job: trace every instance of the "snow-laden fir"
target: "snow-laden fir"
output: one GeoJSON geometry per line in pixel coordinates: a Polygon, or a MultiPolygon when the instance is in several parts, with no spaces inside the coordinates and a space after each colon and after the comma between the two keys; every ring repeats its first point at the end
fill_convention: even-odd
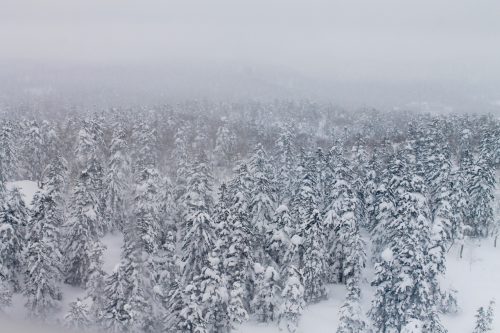
{"type": "Polygon", "coordinates": [[[492,116],[411,114],[368,111],[351,114],[326,105],[301,102],[218,104],[190,102],[180,105],[138,110],[110,110],[102,113],[64,112],[57,117],[28,111],[2,118],[0,129],[0,309],[6,327],[26,318],[54,329],[113,332],[188,332],[192,333],[265,332],[397,332],[485,332],[497,330],[495,297],[500,298],[497,242],[500,229],[500,205],[496,185],[500,163],[500,122],[492,116]]]}

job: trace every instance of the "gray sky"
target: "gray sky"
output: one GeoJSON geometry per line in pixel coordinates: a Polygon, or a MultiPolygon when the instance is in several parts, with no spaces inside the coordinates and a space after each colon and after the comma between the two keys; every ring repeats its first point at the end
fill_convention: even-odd
{"type": "Polygon", "coordinates": [[[130,0],[0,0],[0,63],[3,69],[14,64],[40,64],[74,66],[134,66],[141,67],[184,66],[199,71],[230,68],[255,68],[264,72],[271,68],[301,78],[318,82],[345,82],[362,85],[369,83],[392,84],[422,82],[436,82],[491,86],[500,81],[500,0],[418,0],[337,1],[209,0],[200,1],[130,0]]]}

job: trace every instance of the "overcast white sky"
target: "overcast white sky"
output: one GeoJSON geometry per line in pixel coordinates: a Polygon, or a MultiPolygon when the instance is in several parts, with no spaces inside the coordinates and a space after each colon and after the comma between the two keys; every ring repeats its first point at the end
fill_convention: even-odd
{"type": "Polygon", "coordinates": [[[220,66],[226,64],[286,68],[309,77],[353,81],[384,81],[391,82],[421,80],[448,80],[478,83],[496,81],[500,78],[500,0],[366,0],[325,1],[221,0],[190,1],[140,0],[0,0],[0,64],[25,63],[47,63],[77,65],[168,65],[180,63],[202,66],[213,64],[220,66]]]}

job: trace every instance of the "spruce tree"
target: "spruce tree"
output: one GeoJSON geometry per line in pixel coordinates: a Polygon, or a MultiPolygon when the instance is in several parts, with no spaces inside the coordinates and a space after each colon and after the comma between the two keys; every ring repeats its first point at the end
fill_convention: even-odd
{"type": "Polygon", "coordinates": [[[74,188],[70,210],[70,217],[66,225],[68,231],[65,246],[66,259],[65,268],[66,276],[65,281],[71,285],[80,286],[85,286],[88,280],[90,272],[90,255],[93,244],[103,233],[102,218],[102,212],[100,211],[99,198],[94,189],[92,182],[94,173],[90,170],[84,170],[80,175],[74,188]]]}
{"type": "Polygon", "coordinates": [[[255,265],[256,276],[257,278],[255,289],[255,295],[252,301],[253,312],[257,317],[260,322],[267,322],[276,320],[279,309],[280,301],[280,276],[272,266],[264,267],[257,263],[255,265]]]}
{"type": "Polygon", "coordinates": [[[7,120],[3,120],[0,124],[0,142],[3,142],[0,146],[0,193],[5,183],[5,182],[9,181],[15,175],[18,164],[18,156],[19,154],[18,149],[16,146],[16,130],[14,125],[11,121],[7,120]]]}
{"type": "Polygon", "coordinates": [[[431,245],[431,222],[428,202],[425,196],[425,186],[422,178],[416,175],[417,171],[411,157],[412,151],[411,146],[406,146],[400,153],[396,166],[392,169],[394,173],[392,184],[397,195],[396,202],[396,216],[394,222],[386,227],[387,235],[391,235],[386,248],[382,253],[382,262],[377,263],[374,284],[377,288],[370,315],[375,324],[375,332],[386,332],[392,330],[402,330],[409,325],[415,322],[421,323],[425,332],[446,332],[440,324],[437,314],[439,295],[439,287],[437,277],[438,270],[433,267],[430,253],[431,245]]]}
{"type": "Polygon", "coordinates": [[[295,172],[296,156],[297,150],[295,146],[295,133],[291,124],[283,124],[280,129],[279,137],[276,141],[276,149],[275,162],[277,173],[276,179],[278,190],[278,195],[277,202],[282,203],[286,203],[291,199],[293,186],[293,181],[295,178],[295,172]]]}
{"type": "Polygon", "coordinates": [[[149,168],[145,168],[136,174],[137,180],[134,195],[134,207],[133,212],[134,220],[134,227],[138,235],[141,249],[150,255],[156,252],[160,245],[160,223],[159,219],[160,215],[159,208],[159,188],[160,178],[158,173],[155,169],[149,168]]]}
{"type": "Polygon", "coordinates": [[[131,177],[130,163],[128,155],[128,146],[126,140],[126,134],[123,128],[118,124],[113,132],[112,140],[110,146],[110,156],[108,161],[106,175],[104,180],[106,204],[105,218],[110,220],[111,228],[116,229],[123,230],[128,217],[129,189],[129,184],[131,177]]]}
{"type": "Polygon", "coordinates": [[[12,304],[12,296],[13,294],[11,289],[6,282],[2,276],[0,276],[0,316],[4,313],[7,308],[12,304]]]}
{"type": "MultiPolygon", "coordinates": [[[[275,184],[272,178],[272,171],[267,154],[261,144],[258,144],[249,160],[249,166],[251,181],[251,187],[249,209],[252,222],[251,226],[255,237],[262,237],[266,234],[268,226],[272,222],[275,209],[275,184]]],[[[263,251],[260,247],[255,249],[257,253],[256,257],[258,261],[263,261],[263,251]]]]}
{"type": "Polygon", "coordinates": [[[288,332],[293,333],[297,331],[299,321],[305,305],[304,296],[304,289],[300,272],[293,266],[288,267],[286,281],[282,293],[283,302],[280,309],[279,316],[279,322],[280,328],[288,330],[288,332]]]}
{"type": "Polygon", "coordinates": [[[468,182],[468,198],[467,223],[470,228],[469,232],[471,237],[485,237],[489,236],[493,228],[493,209],[492,205],[494,196],[493,193],[495,186],[495,180],[492,167],[484,156],[480,156],[474,160],[474,166],[470,168],[467,176],[468,182]]]}
{"type": "Polygon", "coordinates": [[[208,257],[208,262],[201,275],[199,278],[200,294],[201,299],[199,303],[203,306],[203,316],[206,321],[206,325],[208,332],[220,333],[229,331],[231,324],[228,309],[229,296],[228,292],[226,279],[222,271],[223,267],[219,251],[216,247],[208,257]]]}
{"type": "Polygon", "coordinates": [[[27,300],[26,306],[30,317],[41,320],[45,320],[59,308],[62,296],[59,286],[61,279],[61,254],[59,248],[59,232],[60,218],[58,206],[53,197],[48,192],[40,191],[35,194],[33,201],[30,222],[28,226],[27,243],[27,248],[25,254],[26,275],[24,289],[24,294],[27,300]]]}
{"type": "Polygon", "coordinates": [[[115,333],[128,332],[131,324],[131,308],[128,302],[128,277],[123,267],[120,263],[114,270],[112,274],[105,279],[104,297],[104,301],[102,306],[101,315],[99,322],[100,327],[105,331],[115,333]]]}
{"type": "Polygon", "coordinates": [[[234,160],[236,151],[236,135],[229,126],[227,119],[223,117],[221,126],[217,130],[215,144],[214,153],[218,164],[223,166],[227,166],[234,160]]]}
{"type": "Polygon", "coordinates": [[[89,257],[90,261],[89,270],[89,276],[86,284],[87,296],[92,303],[90,304],[89,315],[95,322],[101,319],[103,306],[105,302],[105,284],[106,274],[103,270],[103,259],[102,261],[103,254],[106,248],[100,241],[95,241],[92,246],[89,257]]]}
{"type": "Polygon", "coordinates": [[[9,191],[4,199],[5,201],[0,209],[0,275],[2,279],[9,283],[11,288],[16,291],[20,289],[20,279],[22,275],[23,251],[25,244],[25,233],[28,220],[28,212],[23,200],[20,192],[16,187],[9,191]]]}
{"type": "Polygon", "coordinates": [[[70,303],[70,308],[68,312],[65,316],[65,326],[71,330],[85,331],[90,329],[92,322],[90,318],[88,307],[81,299],[78,299],[74,302],[70,303]]]}
{"type": "Polygon", "coordinates": [[[494,301],[490,301],[490,303],[487,309],[485,311],[484,307],[480,307],[477,311],[476,316],[475,314],[476,320],[475,329],[474,327],[473,333],[483,333],[488,332],[492,330],[492,326],[494,314],[494,305],[495,305],[494,301]]]}
{"type": "Polygon", "coordinates": [[[204,265],[204,261],[214,244],[212,212],[213,208],[213,198],[211,197],[212,187],[212,178],[206,157],[203,153],[198,158],[190,174],[187,185],[187,190],[184,196],[184,200],[186,204],[186,210],[183,215],[184,219],[184,239],[182,245],[183,275],[184,280],[187,284],[195,276],[200,275],[204,265]]]}
{"type": "Polygon", "coordinates": [[[24,149],[22,153],[23,159],[23,165],[27,172],[27,178],[34,181],[40,182],[41,180],[44,164],[43,148],[44,144],[40,126],[36,120],[29,120],[31,121],[26,121],[23,136],[23,145],[24,149]]]}

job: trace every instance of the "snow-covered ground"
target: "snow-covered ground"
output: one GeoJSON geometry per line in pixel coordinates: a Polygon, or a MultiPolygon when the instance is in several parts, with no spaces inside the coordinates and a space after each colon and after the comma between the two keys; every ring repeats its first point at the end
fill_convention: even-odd
{"type": "MultiPolygon", "coordinates": [[[[444,286],[458,290],[458,304],[460,308],[459,312],[454,315],[442,316],[442,322],[448,329],[450,333],[468,333],[472,331],[475,320],[474,316],[477,309],[481,306],[487,306],[490,300],[496,299],[498,303],[495,309],[495,316],[493,333],[500,332],[500,247],[494,248],[492,239],[487,239],[480,242],[470,242],[466,244],[463,254],[463,258],[459,258],[459,246],[453,247],[449,252],[447,258],[447,273],[444,279],[444,286]]],[[[345,299],[345,287],[336,285],[329,288],[329,299],[325,301],[307,307],[300,322],[298,333],[330,333],[335,331],[338,325],[340,307],[345,299]]],[[[107,249],[104,254],[104,270],[109,274],[119,262],[123,240],[120,234],[108,234],[102,240],[107,249]]],[[[261,324],[253,322],[248,322],[237,329],[237,333],[276,333],[280,332],[276,324],[261,324]]],[[[62,307],[58,317],[62,319],[68,308],[69,303],[84,295],[84,290],[64,285],[63,289],[64,297],[62,307]]],[[[19,321],[26,317],[24,308],[25,300],[22,295],[16,294],[13,298],[13,303],[8,313],[11,318],[19,321]]],[[[362,306],[365,312],[369,311],[373,290],[369,283],[371,279],[371,271],[366,270],[362,288],[362,306]]],[[[16,186],[20,188],[25,197],[26,202],[29,203],[37,189],[36,183],[28,181],[20,181],[8,184],[8,187],[16,186]]],[[[9,332],[4,330],[6,326],[0,325],[0,333],[9,332]]]]}
{"type": "MultiPolygon", "coordinates": [[[[500,332],[500,248],[493,248],[493,241],[489,239],[479,243],[468,243],[464,249],[463,258],[459,259],[459,247],[453,247],[450,251],[447,258],[448,266],[444,284],[457,290],[458,304],[461,310],[455,315],[442,316],[442,322],[450,333],[472,333],[476,310],[481,306],[487,307],[490,300],[496,298],[498,303],[495,309],[494,328],[491,333],[500,332]]],[[[345,288],[341,286],[331,286],[329,292],[329,299],[323,302],[309,306],[305,310],[300,323],[298,333],[328,333],[335,332],[339,322],[339,310],[345,296],[345,288]]],[[[238,329],[237,333],[280,333],[276,324],[261,324],[253,322],[248,322],[238,329]]],[[[371,303],[372,289],[366,281],[362,288],[363,296],[363,310],[368,311],[371,303]]]]}

